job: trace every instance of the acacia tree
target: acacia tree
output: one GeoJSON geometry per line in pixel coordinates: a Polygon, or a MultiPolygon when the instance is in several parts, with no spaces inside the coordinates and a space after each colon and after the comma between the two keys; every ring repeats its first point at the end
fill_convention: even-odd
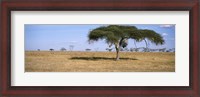
{"type": "Polygon", "coordinates": [[[67,50],[63,47],[59,50],[61,51],[65,51],[67,50]]]}
{"type": "Polygon", "coordinates": [[[130,26],[114,25],[108,25],[110,26],[105,26],[99,27],[90,31],[88,36],[89,42],[90,43],[96,41],[105,39],[106,42],[109,46],[110,48],[113,44],[115,46],[116,52],[116,60],[119,60],[119,52],[121,47],[125,48],[128,44],[128,39],[133,39],[138,42],[143,41],[141,40],[147,39],[151,41],[151,42],[156,44],[156,45],[165,43],[164,42],[163,37],[159,34],[152,30],[146,30],[148,29],[142,30],[144,29],[138,29],[134,26],[130,26]]]}

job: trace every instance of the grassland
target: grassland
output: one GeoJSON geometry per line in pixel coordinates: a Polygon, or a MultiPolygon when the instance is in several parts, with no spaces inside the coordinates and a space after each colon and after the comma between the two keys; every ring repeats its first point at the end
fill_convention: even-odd
{"type": "Polygon", "coordinates": [[[26,51],[25,54],[25,72],[175,72],[175,53],[157,52],[120,52],[120,58],[122,58],[118,61],[114,61],[116,54],[115,52],[65,52],[53,51],[55,52],[45,51],[26,51]]]}

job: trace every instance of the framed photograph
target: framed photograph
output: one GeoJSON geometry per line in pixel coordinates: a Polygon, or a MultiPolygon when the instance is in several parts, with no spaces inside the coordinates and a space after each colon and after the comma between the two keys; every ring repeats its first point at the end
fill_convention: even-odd
{"type": "Polygon", "coordinates": [[[166,1],[156,0],[87,0],[84,1],[80,0],[30,0],[26,1],[22,0],[1,1],[1,23],[0,28],[1,58],[0,56],[1,68],[1,96],[5,97],[34,96],[40,97],[59,96],[112,96],[154,97],[200,97],[199,42],[199,0],[170,0],[166,1]]]}

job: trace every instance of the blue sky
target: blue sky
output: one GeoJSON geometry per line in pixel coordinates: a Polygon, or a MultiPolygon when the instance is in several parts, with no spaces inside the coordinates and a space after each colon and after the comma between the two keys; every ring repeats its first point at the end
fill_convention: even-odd
{"type": "MultiPolygon", "coordinates": [[[[38,50],[36,49],[44,50],[48,50],[51,48],[56,49],[54,50],[59,50],[63,47],[69,50],[71,44],[72,45],[74,46],[73,50],[76,51],[85,51],[86,48],[93,49],[91,50],[105,51],[105,49],[109,47],[108,46],[105,42],[104,40],[99,41],[92,44],[89,44],[87,35],[88,35],[89,31],[98,27],[103,26],[102,24],[85,24],[81,25],[77,24],[73,25],[69,24],[64,25],[60,25],[56,24],[57,25],[51,24],[25,24],[25,50],[38,50]]],[[[159,48],[165,48],[169,49],[171,48],[175,48],[175,25],[171,24],[134,24],[131,26],[135,26],[139,29],[150,29],[155,31],[160,34],[164,37],[165,43],[164,45],[159,45],[157,46],[151,43],[150,42],[149,48],[154,48],[152,49],[159,48]]],[[[130,39],[128,42],[128,48],[135,48],[134,41],[130,39]]],[[[145,42],[143,41],[141,42],[137,42],[137,47],[145,47],[145,42]]]]}

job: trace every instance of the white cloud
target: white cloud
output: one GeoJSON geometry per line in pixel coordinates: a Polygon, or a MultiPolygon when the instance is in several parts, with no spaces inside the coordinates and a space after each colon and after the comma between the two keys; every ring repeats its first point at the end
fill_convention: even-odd
{"type": "Polygon", "coordinates": [[[160,27],[165,28],[169,28],[173,26],[174,25],[170,25],[169,24],[165,25],[160,25],[160,27]]]}
{"type": "Polygon", "coordinates": [[[165,33],[162,33],[162,36],[167,36],[169,34],[165,33]]]}
{"type": "Polygon", "coordinates": [[[76,41],[68,41],[68,43],[79,43],[76,41]]]}

